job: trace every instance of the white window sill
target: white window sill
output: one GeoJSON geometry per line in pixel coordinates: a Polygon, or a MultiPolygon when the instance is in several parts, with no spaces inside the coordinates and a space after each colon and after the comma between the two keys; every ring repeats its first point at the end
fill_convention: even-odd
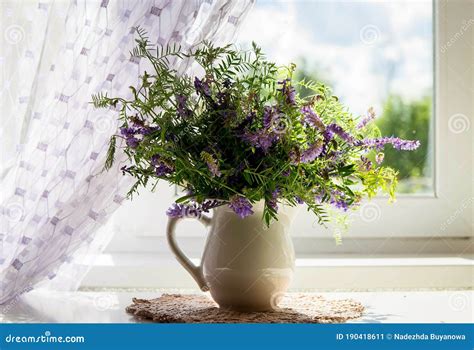
{"type": "MultiPolygon", "coordinates": [[[[291,287],[294,290],[308,289],[322,291],[347,290],[400,289],[456,289],[473,288],[473,263],[472,256],[408,256],[398,255],[367,257],[330,255],[313,258],[297,258],[295,275],[291,287]]],[[[172,256],[146,253],[142,254],[116,253],[100,255],[82,283],[83,288],[95,287],[118,288],[174,288],[197,289],[196,285],[192,279],[172,256]]]]}
{"type": "MultiPolygon", "coordinates": [[[[130,305],[133,297],[146,299],[155,298],[168,290],[156,290],[145,292],[128,291],[76,292],[44,292],[37,290],[23,296],[4,313],[0,313],[0,322],[21,322],[34,323],[49,322],[72,323],[132,323],[137,321],[125,312],[125,307],[130,305]]],[[[472,291],[435,291],[357,292],[317,293],[329,299],[342,299],[351,298],[360,302],[365,306],[366,311],[360,319],[350,321],[353,323],[472,323],[472,291]]]]}

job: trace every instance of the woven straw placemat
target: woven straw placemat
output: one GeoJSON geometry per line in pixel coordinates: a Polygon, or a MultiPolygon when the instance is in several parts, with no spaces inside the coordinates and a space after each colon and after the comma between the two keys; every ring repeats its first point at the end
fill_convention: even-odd
{"type": "Polygon", "coordinates": [[[279,304],[279,308],[273,311],[263,312],[242,312],[220,309],[212,299],[206,295],[164,294],[158,298],[149,300],[133,298],[133,303],[127,307],[126,311],[139,319],[144,319],[160,323],[342,323],[362,316],[364,309],[362,304],[351,299],[335,300],[329,300],[319,295],[308,293],[289,293],[283,297],[279,304]]]}

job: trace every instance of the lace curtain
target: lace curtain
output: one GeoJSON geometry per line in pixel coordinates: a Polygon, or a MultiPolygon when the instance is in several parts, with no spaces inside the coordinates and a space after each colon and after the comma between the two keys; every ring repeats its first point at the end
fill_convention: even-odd
{"type": "MultiPolygon", "coordinates": [[[[122,203],[131,180],[120,175],[121,157],[109,172],[102,172],[108,140],[117,129],[116,110],[94,110],[89,102],[93,93],[106,90],[110,95],[128,96],[128,86],[135,84],[146,63],[130,57],[129,52],[135,44],[134,27],[138,25],[147,31],[152,42],[163,45],[174,41],[188,48],[205,39],[220,42],[229,42],[254,0],[145,0],[110,0],[18,1],[1,1],[2,31],[0,61],[2,73],[2,109],[0,131],[0,237],[1,241],[0,262],[0,303],[5,303],[35,287],[47,285],[56,289],[72,289],[77,288],[95,253],[100,252],[110,237],[108,230],[100,229],[114,210],[122,203]]],[[[176,67],[184,72],[189,67],[176,67]]]]}

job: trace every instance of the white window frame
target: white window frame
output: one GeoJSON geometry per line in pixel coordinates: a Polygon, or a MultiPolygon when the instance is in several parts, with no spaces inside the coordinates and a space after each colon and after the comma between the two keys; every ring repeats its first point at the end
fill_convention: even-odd
{"type": "MultiPolygon", "coordinates": [[[[433,152],[434,194],[430,195],[399,196],[395,204],[389,204],[386,199],[376,198],[364,204],[359,212],[355,214],[349,232],[343,234],[343,246],[336,246],[331,232],[317,225],[315,216],[302,208],[295,221],[292,234],[297,254],[308,256],[324,253],[392,254],[397,253],[416,254],[428,252],[441,254],[450,253],[458,255],[472,252],[472,161],[472,129],[474,72],[468,69],[474,60],[474,56],[469,37],[474,27],[467,16],[473,12],[473,4],[469,2],[433,1],[434,49],[434,65],[433,152]],[[456,134],[457,123],[467,123],[467,129],[456,134]],[[465,31],[466,23],[471,23],[465,31]]],[[[145,220],[154,224],[142,229],[139,224],[140,218],[136,219],[140,233],[130,234],[112,221],[111,226],[116,234],[105,253],[158,253],[167,254],[168,248],[164,238],[166,219],[164,212],[172,202],[174,189],[153,193],[153,216],[145,220]],[[154,231],[147,231],[152,226],[154,231]]],[[[205,234],[201,225],[189,223],[180,232],[180,241],[192,256],[199,256],[205,234]]],[[[118,215],[133,210],[129,203],[118,215]]]]}

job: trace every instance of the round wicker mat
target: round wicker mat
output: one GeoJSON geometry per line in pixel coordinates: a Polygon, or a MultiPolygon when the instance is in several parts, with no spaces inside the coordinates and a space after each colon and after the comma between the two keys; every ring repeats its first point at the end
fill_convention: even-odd
{"type": "Polygon", "coordinates": [[[160,323],[342,323],[359,317],[363,314],[364,306],[358,302],[350,299],[338,300],[329,300],[321,296],[310,293],[290,293],[283,297],[277,310],[266,312],[238,312],[219,308],[213,300],[206,295],[196,295],[164,294],[158,298],[149,300],[133,298],[133,303],[127,307],[126,311],[139,319],[144,319],[160,323]]]}

